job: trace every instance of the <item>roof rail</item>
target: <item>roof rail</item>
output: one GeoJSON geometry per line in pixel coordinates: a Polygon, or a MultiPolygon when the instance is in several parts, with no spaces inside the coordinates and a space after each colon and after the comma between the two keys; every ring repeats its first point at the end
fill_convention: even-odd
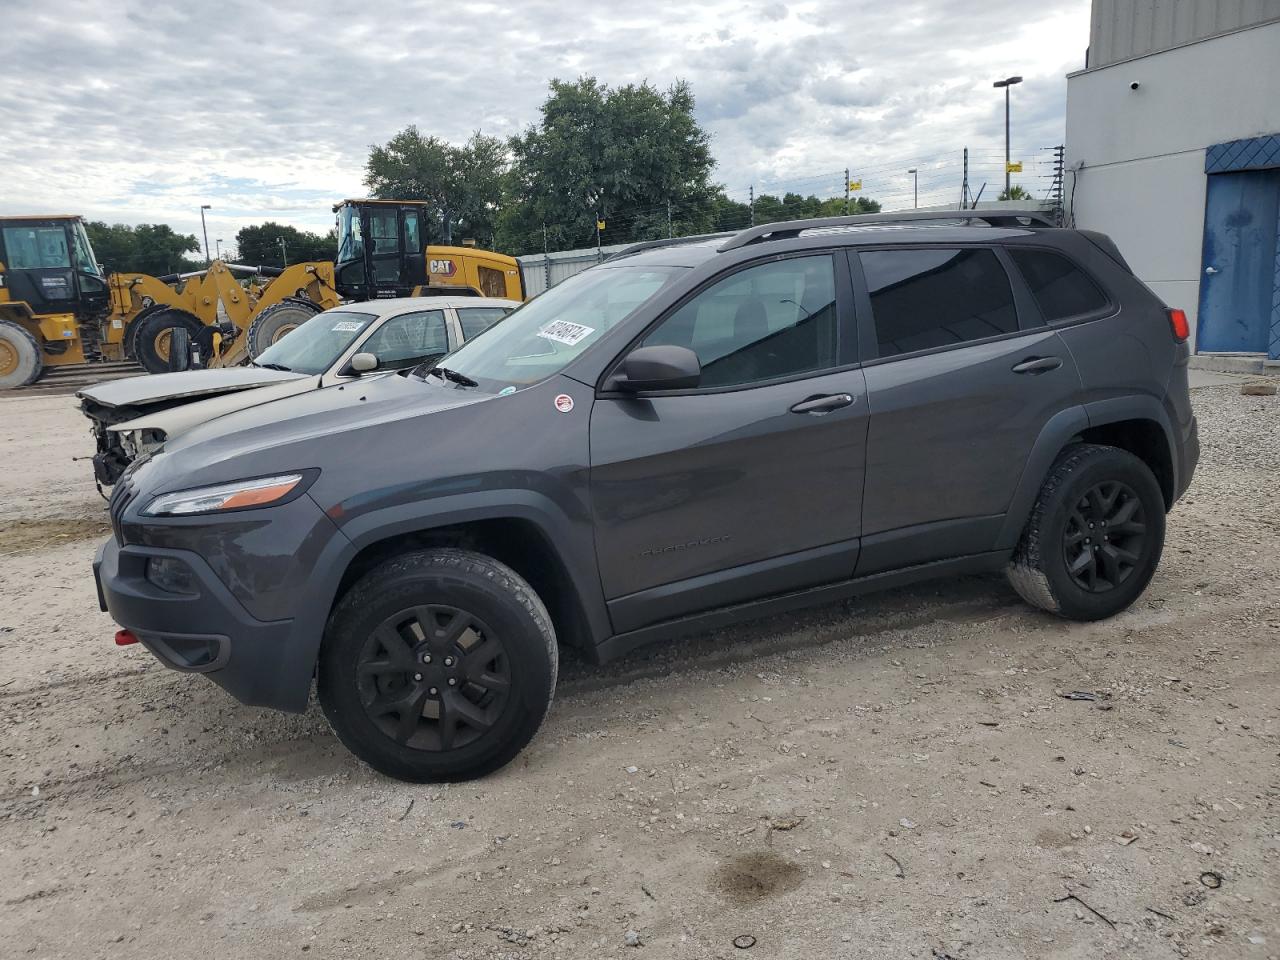
{"type": "Polygon", "coordinates": [[[646,250],[678,245],[693,243],[719,238],[731,238],[737,235],[736,231],[721,232],[672,238],[659,239],[635,243],[609,256],[606,261],[634,254],[646,250]]]}
{"type": "Polygon", "coordinates": [[[963,210],[957,209],[868,214],[777,222],[753,227],[735,234],[730,241],[719,248],[721,253],[765,240],[791,239],[808,230],[880,224],[950,221],[981,221],[993,227],[1017,227],[1029,225],[1054,227],[1051,213],[1039,210],[994,209],[990,210],[963,210]]]}

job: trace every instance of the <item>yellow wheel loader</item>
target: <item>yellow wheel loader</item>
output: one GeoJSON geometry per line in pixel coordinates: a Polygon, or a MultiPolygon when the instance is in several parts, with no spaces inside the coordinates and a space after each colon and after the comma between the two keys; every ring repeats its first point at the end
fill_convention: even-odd
{"type": "Polygon", "coordinates": [[[72,215],[45,215],[26,217],[0,216],[0,389],[26,385],[38,379],[46,366],[84,363],[87,359],[100,359],[96,323],[108,307],[108,285],[97,264],[81,217],[72,215]]]}

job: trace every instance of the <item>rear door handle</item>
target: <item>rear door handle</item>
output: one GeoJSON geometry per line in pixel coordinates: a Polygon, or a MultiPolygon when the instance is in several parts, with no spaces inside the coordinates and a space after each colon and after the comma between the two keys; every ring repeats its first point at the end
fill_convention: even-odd
{"type": "Polygon", "coordinates": [[[820,415],[851,405],[855,398],[850,394],[845,393],[812,397],[798,403],[789,408],[792,413],[805,413],[813,415],[820,415]]]}
{"type": "Polygon", "coordinates": [[[1039,374],[1055,370],[1062,366],[1062,360],[1057,357],[1030,357],[1012,367],[1012,372],[1023,374],[1039,374]]]}

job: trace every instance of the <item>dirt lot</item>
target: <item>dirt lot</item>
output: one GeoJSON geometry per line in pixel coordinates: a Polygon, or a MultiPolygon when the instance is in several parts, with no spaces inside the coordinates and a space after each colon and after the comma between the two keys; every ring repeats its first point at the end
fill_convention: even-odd
{"type": "Polygon", "coordinates": [[[1025,608],[998,577],[907,590],[657,649],[601,671],[569,662],[542,734],[512,767],[479,783],[442,787],[405,786],[370,773],[340,748],[317,711],[293,717],[240,707],[209,682],[163,670],[140,647],[114,648],[109,617],[98,612],[88,566],[105,518],[89,477],[87,432],[67,396],[0,401],[0,957],[665,957],[1051,958],[1280,957],[1280,397],[1242,397],[1233,385],[1197,391],[1205,451],[1192,491],[1172,515],[1164,562],[1150,591],[1131,611],[1105,624],[1071,625],[1025,608]],[[1097,701],[1062,698],[1079,689],[1097,701]]]}

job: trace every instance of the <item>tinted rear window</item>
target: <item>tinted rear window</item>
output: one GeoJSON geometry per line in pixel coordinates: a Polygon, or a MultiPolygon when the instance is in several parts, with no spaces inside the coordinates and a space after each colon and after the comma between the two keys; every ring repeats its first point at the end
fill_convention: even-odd
{"type": "Polygon", "coordinates": [[[993,250],[981,248],[873,251],[860,254],[868,286],[881,358],[993,337],[1018,330],[1017,313],[1008,276],[993,250]]]}
{"type": "Polygon", "coordinates": [[[1064,257],[1048,251],[1024,249],[1010,249],[1009,253],[1026,280],[1047,322],[1052,322],[1095,312],[1104,309],[1108,302],[1106,296],[1086,273],[1064,257]]]}

